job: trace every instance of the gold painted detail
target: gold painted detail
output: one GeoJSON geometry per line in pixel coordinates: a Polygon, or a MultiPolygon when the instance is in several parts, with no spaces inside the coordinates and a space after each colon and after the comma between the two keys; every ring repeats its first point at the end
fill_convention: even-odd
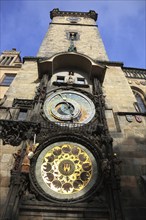
{"type": "Polygon", "coordinates": [[[62,161],[61,161],[59,165],[59,169],[60,173],[67,176],[73,174],[75,170],[75,166],[74,163],[70,160],[64,160],[62,161]]]}
{"type": "Polygon", "coordinates": [[[63,194],[71,194],[76,193],[80,191],[90,182],[92,174],[92,164],[90,159],[88,155],[81,147],[69,144],[61,144],[60,146],[56,146],[49,150],[45,156],[44,155],[43,161],[41,167],[41,173],[43,180],[47,186],[48,187],[52,190],[58,193],[63,194]]]}

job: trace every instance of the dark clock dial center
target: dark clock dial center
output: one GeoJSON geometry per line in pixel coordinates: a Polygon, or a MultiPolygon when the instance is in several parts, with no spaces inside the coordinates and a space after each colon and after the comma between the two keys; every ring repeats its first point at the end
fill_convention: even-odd
{"type": "Polygon", "coordinates": [[[70,175],[74,173],[75,167],[74,163],[70,160],[64,160],[62,161],[61,161],[59,165],[59,169],[60,173],[66,176],[70,175]]]}
{"type": "Polygon", "coordinates": [[[56,104],[56,109],[59,114],[64,115],[73,115],[74,113],[74,109],[75,109],[73,105],[72,104],[68,102],[69,103],[63,102],[61,104],[60,102],[57,106],[56,104]]]}

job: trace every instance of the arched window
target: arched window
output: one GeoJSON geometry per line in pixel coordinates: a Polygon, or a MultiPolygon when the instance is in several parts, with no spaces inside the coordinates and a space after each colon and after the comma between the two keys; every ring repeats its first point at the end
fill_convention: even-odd
{"type": "Polygon", "coordinates": [[[136,103],[138,107],[139,112],[144,113],[146,113],[146,105],[145,105],[143,96],[138,92],[133,90],[133,92],[137,101],[137,103],[136,103]]]}

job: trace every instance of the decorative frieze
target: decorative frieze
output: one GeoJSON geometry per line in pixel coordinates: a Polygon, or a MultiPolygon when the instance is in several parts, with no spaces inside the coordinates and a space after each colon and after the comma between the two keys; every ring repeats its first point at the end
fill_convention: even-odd
{"type": "MultiPolygon", "coordinates": [[[[129,68],[125,68],[127,67],[123,68],[124,73],[125,71],[125,76],[128,78],[133,78],[142,79],[146,79],[146,70],[144,69],[129,68]]],[[[139,83],[139,81],[134,81],[137,83],[139,83]]]]}

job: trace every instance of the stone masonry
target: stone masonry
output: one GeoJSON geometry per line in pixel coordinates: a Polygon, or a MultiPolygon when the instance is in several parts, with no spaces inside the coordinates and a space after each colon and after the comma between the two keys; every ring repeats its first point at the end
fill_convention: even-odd
{"type": "MultiPolygon", "coordinates": [[[[114,151],[119,157],[122,162],[121,167],[121,194],[122,202],[125,218],[125,220],[144,220],[146,215],[146,195],[145,186],[141,178],[146,175],[146,112],[142,114],[136,110],[134,105],[136,99],[132,91],[133,88],[141,92],[144,98],[144,103],[146,107],[146,84],[144,84],[146,77],[146,70],[144,70],[145,75],[145,79],[139,79],[135,78],[129,79],[125,76],[122,63],[117,64],[109,61],[104,46],[94,19],[90,18],[78,17],[80,18],[77,24],[71,24],[69,20],[68,21],[69,16],[57,16],[53,18],[45,37],[38,52],[37,57],[45,57],[49,58],[59,53],[67,52],[70,45],[70,41],[66,35],[70,32],[75,32],[79,34],[79,39],[74,42],[75,46],[77,49],[77,53],[85,55],[89,57],[96,62],[100,61],[106,67],[106,71],[104,80],[102,87],[105,98],[106,106],[106,117],[110,134],[113,139],[113,147],[114,151]],[[131,121],[127,121],[127,115],[131,115],[131,121]],[[139,116],[141,120],[137,121],[136,116],[139,116]],[[143,84],[139,83],[143,80],[143,84]]],[[[39,84],[38,73],[38,65],[36,60],[26,58],[10,87],[7,89],[1,87],[1,91],[7,95],[7,98],[3,106],[7,108],[12,107],[13,99],[33,99],[35,96],[36,89],[39,84]]],[[[3,145],[1,140],[0,155],[0,182],[1,186],[0,190],[1,198],[0,211],[4,206],[9,187],[10,173],[14,162],[13,153],[16,153],[20,146],[3,145]]],[[[43,220],[48,218],[40,215],[35,217],[30,215],[26,216],[22,212],[21,220],[30,220],[32,219],[43,220]]],[[[9,119],[9,111],[1,108],[1,119],[9,119]]],[[[55,219],[62,220],[61,216],[55,219]]],[[[2,66],[1,68],[4,73],[5,71],[2,66]]],[[[81,218],[70,218],[75,220],[81,218]]],[[[14,72],[17,70],[13,68],[12,71],[14,72]]],[[[13,115],[13,110],[10,111],[13,115]]]]}

